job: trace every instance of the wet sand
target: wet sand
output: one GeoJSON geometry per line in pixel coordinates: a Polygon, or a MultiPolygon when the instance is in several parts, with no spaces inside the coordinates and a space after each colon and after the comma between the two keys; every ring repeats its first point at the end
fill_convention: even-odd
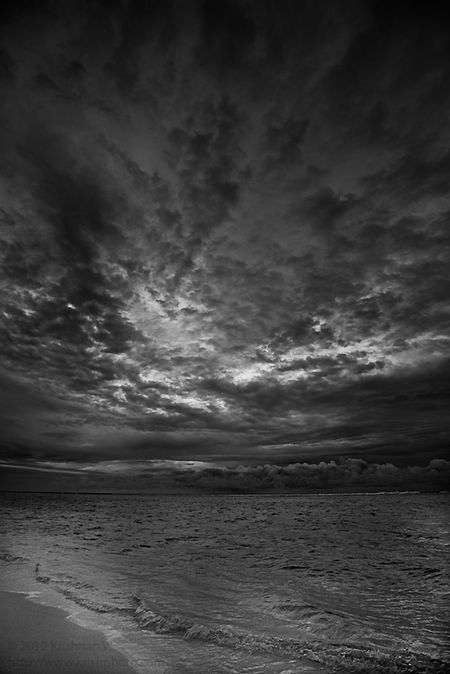
{"type": "Polygon", "coordinates": [[[26,599],[25,595],[1,591],[0,596],[0,674],[78,674],[136,674],[122,654],[111,647],[100,632],[81,627],[67,618],[68,614],[59,609],[39,604],[26,599]]]}

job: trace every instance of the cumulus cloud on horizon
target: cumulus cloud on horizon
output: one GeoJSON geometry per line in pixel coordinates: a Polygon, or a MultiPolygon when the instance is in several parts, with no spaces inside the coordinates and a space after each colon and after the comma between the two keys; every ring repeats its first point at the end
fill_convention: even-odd
{"type": "MultiPolygon", "coordinates": [[[[183,493],[215,492],[232,493],[281,493],[337,492],[418,490],[425,491],[446,490],[450,482],[450,462],[444,459],[432,459],[427,466],[410,465],[400,468],[390,463],[369,463],[361,459],[342,457],[336,460],[307,463],[248,465],[228,466],[200,461],[102,461],[94,463],[38,461],[27,464],[1,461],[1,469],[9,478],[15,475],[15,483],[20,486],[26,485],[30,478],[44,490],[55,485],[76,491],[125,491],[142,493],[160,491],[183,493]]],[[[7,487],[8,478],[4,481],[7,487]]]]}

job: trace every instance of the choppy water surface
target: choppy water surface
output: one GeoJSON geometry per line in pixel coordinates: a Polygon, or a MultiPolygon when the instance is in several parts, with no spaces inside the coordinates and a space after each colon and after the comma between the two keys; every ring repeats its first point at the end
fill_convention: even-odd
{"type": "Polygon", "coordinates": [[[88,614],[105,630],[109,630],[138,671],[174,673],[352,672],[444,672],[450,667],[448,556],[450,548],[449,495],[397,494],[286,496],[151,496],[60,494],[2,494],[0,500],[2,573],[5,579],[42,592],[41,601],[50,587],[77,606],[89,608],[78,619],[88,614]]]}

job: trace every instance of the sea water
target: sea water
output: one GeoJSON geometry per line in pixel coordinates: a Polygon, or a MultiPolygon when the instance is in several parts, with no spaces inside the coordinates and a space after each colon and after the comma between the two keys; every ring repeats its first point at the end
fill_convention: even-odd
{"type": "Polygon", "coordinates": [[[448,554],[450,550],[449,495],[400,493],[305,495],[154,495],[9,493],[0,495],[0,566],[4,589],[28,591],[36,602],[55,603],[55,596],[77,622],[103,630],[113,645],[123,651],[136,671],[151,674],[230,674],[364,672],[399,672],[426,673],[450,671],[448,554]]]}

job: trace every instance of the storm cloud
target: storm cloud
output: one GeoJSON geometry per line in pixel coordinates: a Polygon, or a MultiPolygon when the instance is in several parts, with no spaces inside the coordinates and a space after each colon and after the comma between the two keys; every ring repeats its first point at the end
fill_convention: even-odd
{"type": "MultiPolygon", "coordinates": [[[[117,461],[126,476],[130,462],[160,461],[183,461],[186,467],[169,480],[172,488],[309,489],[376,486],[442,488],[440,467],[448,452],[450,241],[449,148],[450,30],[442,3],[328,2],[128,2],[121,3],[19,3],[4,6],[0,42],[0,272],[2,287],[0,314],[2,459],[6,471],[30,471],[27,486],[39,487],[60,464],[65,483],[87,467],[117,461]],[[189,468],[191,461],[208,464],[200,470],[189,468]]],[[[157,471],[149,490],[167,483],[157,471]]]]}

